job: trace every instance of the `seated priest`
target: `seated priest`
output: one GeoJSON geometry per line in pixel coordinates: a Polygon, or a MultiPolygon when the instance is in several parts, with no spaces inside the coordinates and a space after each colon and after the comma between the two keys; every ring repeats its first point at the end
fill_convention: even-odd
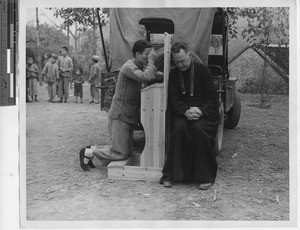
{"type": "Polygon", "coordinates": [[[166,187],[172,187],[174,182],[195,182],[199,184],[198,188],[203,190],[210,189],[214,184],[217,172],[217,166],[216,157],[214,151],[215,144],[215,139],[220,121],[219,117],[218,98],[211,73],[207,67],[203,64],[191,60],[188,44],[181,42],[175,42],[171,48],[171,53],[176,67],[170,71],[168,94],[170,113],[171,111],[171,130],[169,146],[170,146],[163,169],[163,175],[159,182],[166,187]]]}

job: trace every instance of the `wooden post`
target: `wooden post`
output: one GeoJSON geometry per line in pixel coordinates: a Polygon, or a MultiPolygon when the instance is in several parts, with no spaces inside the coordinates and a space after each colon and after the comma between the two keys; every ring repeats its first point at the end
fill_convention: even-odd
{"type": "Polygon", "coordinates": [[[168,89],[168,85],[170,68],[171,52],[171,36],[167,33],[165,33],[165,37],[164,42],[165,43],[164,48],[164,100],[164,112],[166,112],[167,108],[168,89]]]}
{"type": "Polygon", "coordinates": [[[141,101],[141,122],[144,128],[145,132],[145,141],[146,141],[143,153],[142,152],[141,158],[140,165],[146,167],[158,167],[162,168],[164,164],[165,158],[166,136],[166,116],[167,104],[168,86],[168,82],[170,67],[170,52],[171,38],[169,34],[165,32],[164,47],[164,82],[161,84],[157,83],[150,86],[142,90],[141,101]]]}
{"type": "Polygon", "coordinates": [[[163,86],[164,92],[164,109],[163,114],[164,112],[163,121],[163,135],[162,140],[164,148],[164,154],[160,157],[163,159],[161,159],[164,164],[165,161],[165,156],[167,153],[169,148],[168,144],[169,138],[169,126],[167,123],[167,111],[168,103],[167,105],[168,99],[168,86],[170,69],[171,55],[171,37],[172,36],[167,33],[165,33],[164,44],[164,83],[163,81],[164,87],[163,86]]]}

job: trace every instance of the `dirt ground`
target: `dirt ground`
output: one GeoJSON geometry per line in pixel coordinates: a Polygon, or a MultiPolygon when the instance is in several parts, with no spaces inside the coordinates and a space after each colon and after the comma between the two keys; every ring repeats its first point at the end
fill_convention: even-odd
{"type": "MultiPolygon", "coordinates": [[[[74,96],[70,97],[69,103],[48,103],[45,84],[39,88],[39,103],[26,103],[26,142],[27,146],[26,161],[26,196],[27,202],[26,211],[27,220],[67,221],[74,220],[222,220],[278,220],[289,220],[289,157],[288,96],[273,96],[272,101],[272,107],[268,109],[257,108],[259,95],[241,95],[242,105],[242,112],[239,124],[234,130],[225,130],[222,150],[217,159],[219,167],[216,182],[212,190],[206,191],[199,191],[196,184],[176,184],[171,188],[165,188],[156,182],[113,180],[107,179],[107,168],[101,165],[99,161],[95,160],[96,168],[86,173],[80,168],[78,153],[82,147],[92,144],[110,144],[107,128],[107,113],[100,110],[99,104],[89,104],[89,86],[84,84],[84,104],[74,104],[74,96]]],[[[73,95],[72,89],[69,95],[73,95]]]]}

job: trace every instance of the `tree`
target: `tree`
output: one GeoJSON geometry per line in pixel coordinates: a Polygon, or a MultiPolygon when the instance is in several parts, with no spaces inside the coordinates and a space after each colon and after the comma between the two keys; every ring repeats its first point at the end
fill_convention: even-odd
{"type": "MultiPolygon", "coordinates": [[[[77,63],[83,67],[85,73],[88,73],[90,63],[89,62],[91,56],[100,52],[103,56],[104,54],[99,46],[97,45],[99,37],[97,34],[97,30],[100,31],[99,21],[102,27],[105,27],[108,23],[108,18],[109,12],[107,8],[99,9],[99,15],[100,21],[98,18],[98,8],[48,8],[53,11],[55,17],[60,17],[64,20],[64,24],[69,26],[69,28],[75,28],[75,36],[70,32],[74,39],[75,43],[75,53],[72,54],[77,63]],[[79,36],[76,36],[76,31],[77,31],[79,36]]],[[[107,43],[105,44],[106,49],[107,51],[107,43]]],[[[65,26],[60,27],[65,29],[65,26]]]]}
{"type": "MultiPolygon", "coordinates": [[[[287,46],[289,42],[289,8],[267,7],[258,7],[256,8],[225,8],[230,17],[231,21],[229,26],[229,30],[231,37],[236,37],[238,33],[236,27],[236,20],[240,17],[247,19],[247,24],[241,33],[242,38],[246,40],[249,44],[258,44],[264,47],[265,58],[269,54],[268,48],[270,44],[277,44],[280,46],[285,45],[287,46]]],[[[263,72],[261,78],[261,94],[260,101],[261,107],[265,107],[265,105],[271,105],[270,100],[267,89],[266,74],[265,75],[267,64],[265,60],[264,61],[263,72]]]]}
{"type": "MultiPolygon", "coordinates": [[[[36,39],[38,51],[38,67],[41,72],[42,65],[41,62],[40,42],[40,34],[39,25],[38,12],[38,8],[36,8],[36,29],[37,27],[36,35],[36,39]]],[[[39,76],[39,84],[42,85],[42,77],[40,73],[39,76]]]]}
{"type": "MultiPolygon", "coordinates": [[[[97,42],[96,29],[100,27],[99,26],[96,15],[96,9],[94,8],[49,8],[49,10],[53,10],[54,12],[54,16],[56,17],[60,17],[64,20],[64,24],[61,28],[65,29],[66,30],[73,36],[75,45],[75,49],[77,52],[78,44],[78,40],[82,34],[82,31],[85,31],[87,27],[92,27],[94,32],[93,38],[95,39],[93,41],[95,46],[94,50],[96,51],[97,46],[97,42]],[[74,25],[76,26],[74,34],[69,28],[74,25]]],[[[108,15],[107,10],[105,14],[102,10],[101,15],[101,22],[102,26],[106,25],[108,21],[108,15]]]]}
{"type": "Polygon", "coordinates": [[[65,45],[65,42],[67,38],[66,36],[61,29],[57,29],[57,28],[46,23],[40,24],[39,25],[40,48],[38,48],[37,42],[36,38],[37,28],[34,24],[27,24],[26,27],[26,39],[28,48],[36,55],[39,51],[40,50],[41,54],[50,53],[55,53],[57,54],[62,46],[65,45]]]}
{"type": "MultiPolygon", "coordinates": [[[[97,54],[101,56],[104,57],[103,51],[102,47],[97,47],[97,52],[95,52],[94,41],[94,37],[93,39],[94,34],[94,30],[92,29],[88,29],[84,31],[83,30],[81,38],[80,47],[79,49],[78,47],[78,51],[74,56],[74,68],[79,67],[83,68],[84,75],[86,78],[88,74],[92,64],[92,56],[97,53],[97,54]]],[[[103,57],[102,59],[100,59],[100,65],[104,70],[105,66],[105,62],[103,57]]],[[[109,51],[109,44],[108,41],[105,41],[106,50],[109,51]]],[[[107,54],[109,58],[109,52],[107,54]]]]}

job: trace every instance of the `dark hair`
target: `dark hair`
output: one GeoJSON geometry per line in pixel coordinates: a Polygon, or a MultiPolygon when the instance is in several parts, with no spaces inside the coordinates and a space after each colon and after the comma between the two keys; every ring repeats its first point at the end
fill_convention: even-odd
{"type": "Polygon", "coordinates": [[[148,41],[144,40],[139,40],[135,42],[132,48],[132,52],[134,57],[136,56],[136,52],[141,53],[143,53],[146,48],[152,48],[152,46],[148,41]]]}
{"type": "Polygon", "coordinates": [[[189,50],[189,47],[187,43],[183,42],[176,42],[172,45],[171,49],[171,53],[179,53],[181,49],[185,51],[186,52],[190,51],[189,50]]]}
{"type": "Polygon", "coordinates": [[[62,49],[64,49],[67,53],[68,51],[68,47],[67,46],[63,46],[62,49]]]}
{"type": "Polygon", "coordinates": [[[80,74],[83,74],[83,68],[79,67],[77,68],[76,67],[75,73],[77,69],[78,70],[79,70],[80,74]]]}

